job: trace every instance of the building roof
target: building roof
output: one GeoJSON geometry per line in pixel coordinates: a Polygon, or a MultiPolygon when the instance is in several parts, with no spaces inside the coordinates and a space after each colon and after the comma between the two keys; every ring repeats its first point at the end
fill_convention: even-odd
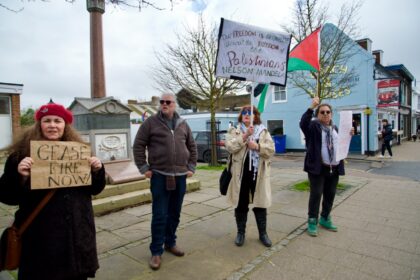
{"type": "Polygon", "coordinates": [[[5,83],[0,82],[0,93],[11,94],[22,94],[23,86],[23,84],[5,83]]]}
{"type": "Polygon", "coordinates": [[[131,109],[119,101],[115,99],[111,96],[107,97],[99,98],[89,98],[75,97],[74,101],[72,103],[69,107],[69,109],[73,108],[76,104],[77,103],[78,103],[89,111],[93,110],[93,109],[102,105],[107,102],[112,101],[117,102],[120,106],[124,107],[127,111],[131,111],[131,109]]]}
{"type": "Polygon", "coordinates": [[[155,106],[146,104],[130,104],[126,105],[134,112],[135,112],[139,115],[143,115],[146,112],[151,115],[156,114],[158,110],[159,106],[155,106]]]}
{"type": "Polygon", "coordinates": [[[400,64],[396,65],[384,66],[386,67],[384,68],[390,71],[402,71],[412,82],[414,79],[414,77],[409,71],[403,64],[400,64]]]}

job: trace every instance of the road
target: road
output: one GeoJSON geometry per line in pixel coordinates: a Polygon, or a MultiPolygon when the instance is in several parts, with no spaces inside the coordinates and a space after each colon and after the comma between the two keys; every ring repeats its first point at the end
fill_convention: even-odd
{"type": "MultiPolygon", "coordinates": [[[[408,178],[416,181],[420,181],[420,161],[394,161],[390,160],[378,161],[354,160],[348,159],[346,162],[346,169],[354,169],[371,173],[376,174],[383,175],[396,176],[408,178]]],[[[286,169],[302,167],[303,169],[303,160],[302,156],[297,158],[283,158],[278,160],[274,160],[272,164],[276,167],[282,169],[286,169]]]]}

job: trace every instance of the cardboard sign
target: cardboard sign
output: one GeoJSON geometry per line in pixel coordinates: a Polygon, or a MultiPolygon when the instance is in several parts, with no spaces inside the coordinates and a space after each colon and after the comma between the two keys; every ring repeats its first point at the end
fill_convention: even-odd
{"type": "Polygon", "coordinates": [[[218,50],[216,66],[216,76],[220,77],[251,81],[261,83],[285,86],[287,74],[287,64],[291,38],[290,34],[283,33],[236,22],[228,20],[222,18],[219,31],[218,50]]]}
{"type": "Polygon", "coordinates": [[[31,189],[46,189],[72,187],[78,186],[91,185],[91,168],[87,160],[91,157],[91,150],[90,146],[78,142],[62,141],[31,141],[31,157],[34,161],[31,170],[31,189]]]}

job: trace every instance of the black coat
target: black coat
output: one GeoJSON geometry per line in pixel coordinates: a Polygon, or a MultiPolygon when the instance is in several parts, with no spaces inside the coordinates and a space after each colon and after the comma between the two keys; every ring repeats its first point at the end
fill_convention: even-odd
{"type": "MultiPolygon", "coordinates": [[[[105,171],[103,167],[97,172],[92,174],[92,186],[87,186],[58,189],[50,200],[23,234],[22,239],[22,254],[19,272],[19,280],[31,279],[56,280],[74,279],[81,276],[94,277],[96,271],[99,267],[96,246],[96,234],[91,196],[99,193],[105,188],[105,171]]],[[[23,184],[22,177],[16,169],[20,160],[14,153],[8,158],[5,165],[4,173],[0,179],[0,201],[10,205],[20,205],[15,214],[15,221],[18,226],[22,223],[50,190],[30,190],[30,178],[23,184]]]]}
{"type": "MultiPolygon", "coordinates": [[[[302,116],[300,122],[300,127],[303,132],[305,136],[306,146],[307,149],[305,157],[304,166],[304,171],[318,176],[321,172],[322,162],[321,148],[322,150],[322,131],[321,124],[318,119],[312,120],[313,113],[313,109],[308,109],[302,116]]],[[[341,160],[338,166],[338,172],[340,176],[345,174],[343,161],[341,160]]]]}
{"type": "Polygon", "coordinates": [[[393,138],[393,133],[392,128],[390,124],[387,124],[387,125],[383,127],[382,134],[383,140],[387,141],[391,141],[393,138]]]}

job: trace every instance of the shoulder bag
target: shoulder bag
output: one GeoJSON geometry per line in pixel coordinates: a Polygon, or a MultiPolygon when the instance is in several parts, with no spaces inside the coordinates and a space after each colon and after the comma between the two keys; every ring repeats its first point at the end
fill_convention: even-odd
{"type": "Polygon", "coordinates": [[[33,211],[23,224],[19,228],[13,223],[11,227],[6,228],[2,234],[0,242],[0,271],[5,270],[14,270],[18,268],[20,263],[21,249],[21,237],[23,233],[42,209],[52,197],[56,190],[51,190],[42,200],[39,204],[33,211]]]}
{"type": "Polygon", "coordinates": [[[225,168],[222,173],[219,179],[219,187],[221,195],[225,195],[227,194],[227,190],[232,177],[231,171],[232,157],[230,154],[229,160],[228,167],[225,168]]]}

